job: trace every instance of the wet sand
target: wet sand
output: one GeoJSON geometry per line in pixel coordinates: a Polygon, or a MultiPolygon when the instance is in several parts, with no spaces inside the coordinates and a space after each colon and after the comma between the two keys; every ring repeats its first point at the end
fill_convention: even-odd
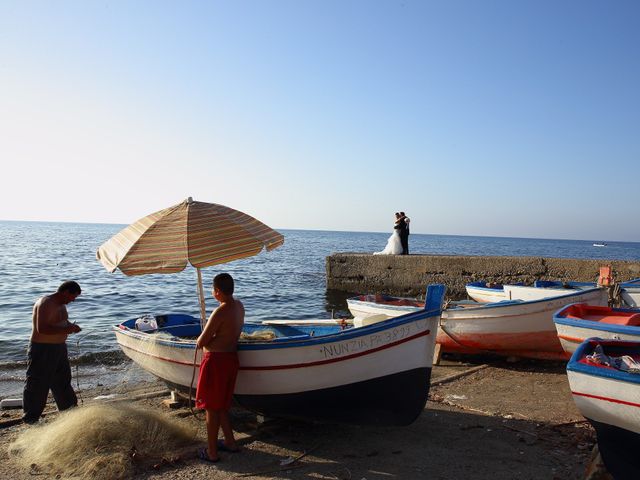
{"type": "MultiPolygon", "coordinates": [[[[161,402],[169,397],[166,388],[159,380],[129,387],[125,385],[82,392],[84,404],[92,403],[97,395],[116,395],[111,398],[132,402],[141,409],[153,409],[198,427],[198,439],[193,446],[171,454],[138,460],[135,479],[215,479],[232,478],[275,479],[436,479],[582,479],[596,435],[574,406],[562,362],[511,361],[479,357],[463,360],[447,356],[440,366],[434,367],[429,401],[423,413],[412,425],[405,427],[362,427],[271,419],[259,422],[255,414],[238,408],[232,409],[234,428],[244,450],[239,454],[221,453],[221,461],[215,465],[202,462],[195,457],[196,448],[204,444],[206,436],[203,419],[193,417],[187,408],[170,409],[161,402]]],[[[33,474],[18,467],[7,452],[8,445],[27,426],[21,425],[7,426],[22,413],[14,410],[4,410],[0,423],[0,478],[33,479],[33,474]]],[[[48,405],[45,422],[57,417],[54,405],[48,405]]],[[[50,478],[43,469],[39,478],[50,478]]]]}

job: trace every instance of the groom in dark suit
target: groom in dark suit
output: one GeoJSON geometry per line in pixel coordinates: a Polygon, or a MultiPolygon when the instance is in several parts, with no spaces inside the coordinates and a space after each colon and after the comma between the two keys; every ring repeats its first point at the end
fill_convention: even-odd
{"type": "Polygon", "coordinates": [[[409,233],[409,219],[404,212],[400,212],[400,217],[396,227],[399,231],[400,238],[403,251],[402,252],[403,255],[408,255],[409,253],[408,241],[409,233]]]}

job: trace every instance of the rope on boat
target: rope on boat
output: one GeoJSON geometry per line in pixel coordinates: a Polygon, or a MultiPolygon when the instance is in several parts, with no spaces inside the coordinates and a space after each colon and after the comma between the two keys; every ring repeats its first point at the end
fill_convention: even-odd
{"type": "Polygon", "coordinates": [[[193,368],[191,381],[189,385],[189,399],[188,403],[189,409],[192,415],[198,420],[198,413],[194,410],[193,405],[193,383],[195,379],[196,365],[198,348],[196,344],[194,351],[193,368]]]}
{"type": "Polygon", "coordinates": [[[79,381],[79,371],[80,349],[80,338],[79,336],[76,340],[76,353],[77,357],[75,367],[75,373],[77,389],[77,395],[80,400],[81,406],[83,406],[83,398],[81,392],[79,381]]]}
{"type": "Polygon", "coordinates": [[[622,290],[619,283],[615,282],[607,288],[608,294],[608,306],[611,307],[618,308],[622,306],[624,302],[622,298],[622,290]]]}

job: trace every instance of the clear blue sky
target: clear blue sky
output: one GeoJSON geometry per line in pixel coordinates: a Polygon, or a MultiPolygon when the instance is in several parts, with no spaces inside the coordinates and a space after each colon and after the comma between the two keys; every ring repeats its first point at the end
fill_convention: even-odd
{"type": "Polygon", "coordinates": [[[127,223],[188,198],[236,207],[276,228],[369,231],[391,231],[393,212],[403,209],[412,219],[412,232],[421,233],[640,241],[640,225],[636,208],[640,168],[640,1],[363,1],[335,0],[162,2],[158,1],[0,1],[0,157],[2,164],[0,219],[127,223]]]}

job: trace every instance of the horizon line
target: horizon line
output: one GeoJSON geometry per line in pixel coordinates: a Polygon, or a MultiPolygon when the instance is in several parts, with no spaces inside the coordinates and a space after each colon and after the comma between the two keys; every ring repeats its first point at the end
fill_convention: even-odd
{"type": "MultiPolygon", "coordinates": [[[[591,239],[569,238],[530,237],[520,236],[485,235],[471,234],[426,233],[414,232],[413,235],[436,236],[467,237],[494,238],[514,239],[535,240],[574,241],[579,241],[601,243],[610,243],[614,242],[621,243],[640,243],[640,241],[622,240],[597,240],[591,239]]],[[[38,220],[12,220],[0,219],[0,222],[27,223],[71,224],[84,225],[109,225],[126,227],[132,223],[94,222],[66,221],[38,220]]],[[[275,230],[330,232],[337,233],[358,233],[381,234],[387,234],[390,232],[384,232],[360,230],[334,230],[306,228],[272,228],[275,230]]]]}

